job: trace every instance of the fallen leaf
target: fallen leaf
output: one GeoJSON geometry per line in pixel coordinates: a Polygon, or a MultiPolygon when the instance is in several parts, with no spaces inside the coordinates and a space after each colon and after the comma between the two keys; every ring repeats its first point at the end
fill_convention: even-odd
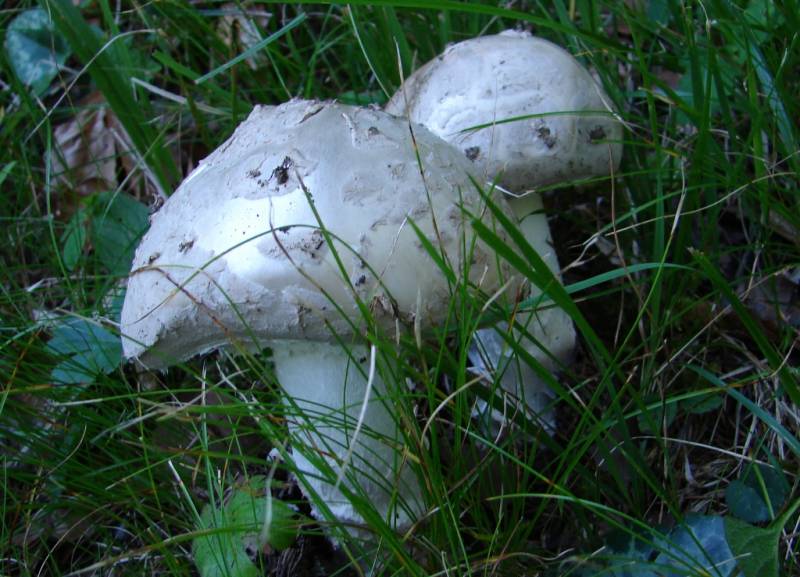
{"type": "Polygon", "coordinates": [[[80,105],[80,109],[73,119],[56,127],[54,131],[54,146],[48,160],[51,164],[56,183],[66,186],[75,191],[81,196],[88,196],[97,192],[116,189],[118,183],[116,177],[116,158],[119,151],[113,130],[119,131],[123,139],[127,140],[127,136],[119,125],[113,113],[107,106],[101,93],[95,92],[84,100],[80,105]]]}

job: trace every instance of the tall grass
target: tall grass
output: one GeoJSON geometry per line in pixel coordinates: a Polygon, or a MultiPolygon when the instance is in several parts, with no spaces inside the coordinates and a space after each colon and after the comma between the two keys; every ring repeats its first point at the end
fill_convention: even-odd
{"type": "MultiPolygon", "coordinates": [[[[277,446],[285,458],[275,474],[275,494],[309,509],[291,482],[285,420],[297,417],[281,400],[268,353],[213,353],[159,374],[124,364],[72,385],[54,383],[53,370],[66,359],[47,345],[64,318],[82,319],[118,331],[118,282],[125,276],[101,258],[95,229],[109,208],[94,210],[98,190],[80,195],[58,175],[54,130],[96,104],[94,93],[128,136],[126,147],[115,149],[113,191],[148,205],[167,195],[194,165],[227,137],[254,105],[301,97],[380,105],[412,71],[442,51],[448,42],[522,26],[567,48],[598,75],[626,125],[623,164],[614,177],[546,190],[545,201],[564,274],[564,290],[550,291],[551,299],[570,313],[581,335],[576,361],[558,376],[541,373],[556,393],[557,431],[548,437],[524,414],[515,414],[501,436],[493,436],[470,417],[476,398],[499,405],[495,385],[479,381],[470,370],[466,351],[486,300],[465,289],[465,271],[451,270],[455,295],[449,324],[440,331],[395,342],[376,335],[373,343],[388,361],[378,365],[407,446],[406,457],[426,490],[426,515],[407,534],[397,535],[362,495],[351,496],[375,537],[362,543],[329,517],[303,526],[306,563],[317,559],[326,571],[406,575],[576,575],[616,533],[653,541],[691,513],[728,514],[725,489],[754,462],[773,464],[794,489],[798,473],[798,268],[800,264],[798,85],[800,10],[796,2],[596,2],[589,0],[507,3],[386,0],[382,2],[89,3],[78,8],[67,0],[41,0],[40,4],[18,1],[0,9],[0,36],[19,13],[38,5],[48,12],[73,54],[46,91],[37,97],[15,77],[7,51],[0,51],[0,145],[3,151],[0,173],[0,376],[0,572],[11,575],[122,574],[192,574],[191,544],[203,504],[220,502],[242,479],[268,471],[267,452],[277,446]],[[74,223],[86,228],[76,256],[64,252],[74,223]],[[338,536],[343,552],[332,554],[322,535],[338,536]],[[244,32],[251,25],[260,39],[253,51],[244,32]]],[[[545,268],[532,250],[510,250],[489,227],[476,230],[519,273],[542,284],[545,268]]],[[[798,573],[795,517],[778,541],[785,575],[798,573]]],[[[276,572],[286,557],[266,555],[265,570],[276,572]]],[[[510,309],[494,305],[487,314],[508,318],[510,309]]],[[[497,215],[501,227],[515,237],[514,224],[497,215]]],[[[526,363],[535,363],[516,342],[510,343],[526,363]]],[[[799,502],[791,492],[785,511],[799,502]]]]}

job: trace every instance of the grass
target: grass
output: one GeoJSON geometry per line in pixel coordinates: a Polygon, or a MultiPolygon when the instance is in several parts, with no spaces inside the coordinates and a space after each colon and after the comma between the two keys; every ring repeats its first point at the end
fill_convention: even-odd
{"type": "MultiPolygon", "coordinates": [[[[267,451],[287,441],[284,419],[295,416],[280,400],[267,354],[212,353],[164,373],[141,372],[131,365],[84,366],[81,350],[55,352],[49,343],[67,317],[116,333],[120,288],[139,222],[114,204],[120,195],[148,206],[169,194],[188,171],[225,139],[256,103],[279,103],[295,97],[382,104],[412,71],[442,51],[447,42],[523,26],[566,47],[596,72],[626,123],[624,162],[614,178],[546,190],[545,201],[564,274],[565,289],[551,296],[572,315],[581,336],[577,358],[558,380],[548,377],[558,398],[557,434],[548,438],[521,414],[514,429],[495,439],[469,417],[475,398],[491,399],[491,386],[473,381],[465,353],[485,301],[462,290],[463,271],[451,271],[459,294],[448,330],[395,344],[377,336],[373,343],[388,360],[378,366],[404,433],[412,466],[426,488],[428,513],[406,538],[392,533],[361,496],[352,497],[382,542],[378,555],[329,520],[303,525],[303,547],[262,557],[271,574],[312,574],[315,560],[331,575],[356,557],[377,575],[604,575],[600,556],[632,556],[610,546],[633,535],[680,558],[662,536],[690,521],[692,513],[736,517],[731,489],[761,462],[788,488],[767,519],[751,525],[765,532],[786,512],[773,547],[784,575],[800,574],[797,546],[798,420],[798,275],[800,244],[798,57],[800,10],[796,2],[680,2],[511,1],[506,9],[489,2],[385,1],[317,4],[252,2],[190,4],[185,2],[126,3],[8,2],[0,12],[0,35],[5,40],[14,17],[37,5],[47,10],[71,56],[38,95],[19,81],[10,52],[0,49],[0,186],[0,376],[0,573],[9,575],[126,574],[193,574],[191,547],[203,504],[221,500],[247,477],[268,473],[267,451]],[[84,162],[73,175],[59,175],[58,126],[104,112],[104,132],[84,126],[84,162]],[[52,372],[66,361],[86,375],[78,385],[55,385],[52,372]],[[326,544],[321,526],[346,543],[337,555],[326,544]],[[253,50],[246,33],[253,28],[260,39],[253,50]],[[107,167],[103,180],[85,166],[107,167]]],[[[532,251],[509,252],[487,228],[480,233],[523,274],[535,279],[542,266],[532,251]]],[[[309,509],[288,479],[291,457],[275,471],[276,495],[309,509]]],[[[762,478],[755,493],[770,496],[771,477],[762,478]]],[[[691,557],[681,574],[701,574],[691,557]]]]}

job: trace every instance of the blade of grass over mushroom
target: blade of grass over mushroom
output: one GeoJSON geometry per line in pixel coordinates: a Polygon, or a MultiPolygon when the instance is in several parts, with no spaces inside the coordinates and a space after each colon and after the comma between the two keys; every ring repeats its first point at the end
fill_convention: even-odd
{"type": "Polygon", "coordinates": [[[40,0],[41,6],[51,14],[58,29],[66,38],[74,52],[87,67],[92,78],[127,132],[141,157],[153,171],[162,190],[169,191],[177,180],[178,170],[164,144],[163,136],[152,129],[143,112],[147,107],[146,95],[139,93],[139,102],[135,101],[129,77],[123,76],[113,60],[109,47],[115,44],[125,49],[118,36],[103,45],[94,31],[83,18],[78,8],[68,0],[40,0]]]}
{"type": "MultiPolygon", "coordinates": [[[[568,475],[574,463],[566,455],[583,454],[597,441],[600,450],[612,463],[610,449],[602,439],[608,432],[603,428],[591,428],[591,407],[599,403],[601,391],[607,387],[612,397],[611,409],[615,417],[615,427],[624,440],[624,445],[620,450],[625,453],[630,465],[635,468],[646,485],[658,493],[662,492],[659,482],[651,473],[642,454],[632,441],[620,402],[621,392],[616,390],[613,383],[616,375],[620,382],[625,382],[619,373],[619,353],[612,357],[599,338],[583,317],[566,291],[538,255],[521,235],[512,222],[504,215],[487,198],[489,208],[495,213],[495,217],[529,262],[524,261],[499,240],[486,226],[479,222],[473,224],[478,235],[491,247],[511,263],[514,268],[523,274],[546,293],[552,287],[551,299],[571,316],[581,330],[588,329],[584,334],[591,346],[595,342],[599,345],[595,352],[595,360],[601,368],[603,375],[600,385],[588,405],[589,410],[581,415],[581,419],[571,443],[579,446],[569,447],[562,454],[561,460],[567,467],[559,473],[564,476],[568,475]],[[583,437],[583,443],[579,440],[585,427],[590,427],[591,433],[583,437]]],[[[621,476],[617,476],[616,482],[622,490],[625,483],[621,476]]],[[[660,271],[662,267],[657,267],[656,272],[660,271]]]]}
{"type": "MultiPolygon", "coordinates": [[[[460,130],[459,133],[465,134],[501,125],[517,123],[527,120],[552,117],[595,117],[600,116],[614,118],[617,114],[605,109],[590,110],[588,109],[580,109],[578,110],[562,110],[511,116],[496,119],[491,122],[473,125],[460,130]]],[[[603,175],[602,179],[609,178],[603,175]]],[[[562,182],[559,186],[563,186],[562,182]]]]}
{"type": "Polygon", "coordinates": [[[498,235],[477,219],[472,221],[472,225],[478,235],[496,253],[532,282],[558,306],[567,312],[587,339],[601,366],[606,366],[611,360],[611,355],[594,330],[586,320],[560,282],[547,265],[524,238],[518,228],[483,191],[477,182],[472,182],[484,198],[489,209],[502,228],[514,242],[522,254],[521,257],[501,240],[498,235]]]}

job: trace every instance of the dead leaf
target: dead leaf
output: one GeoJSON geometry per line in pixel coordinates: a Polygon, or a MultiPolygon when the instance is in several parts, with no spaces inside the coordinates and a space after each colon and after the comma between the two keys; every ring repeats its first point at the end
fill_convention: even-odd
{"type": "Polygon", "coordinates": [[[93,92],[76,105],[77,112],[73,118],[55,127],[53,147],[46,159],[52,170],[53,180],[58,192],[54,212],[60,219],[68,220],[81,206],[81,199],[105,191],[123,190],[138,200],[148,203],[153,198],[158,197],[158,188],[148,177],[147,171],[142,169],[138,154],[127,132],[100,92],[93,92]]]}
{"type": "Polygon", "coordinates": [[[117,145],[113,130],[117,128],[116,119],[100,93],[94,92],[79,105],[80,110],[73,119],[56,127],[54,131],[54,146],[48,160],[51,164],[53,174],[56,184],[67,186],[83,197],[102,191],[116,188],[116,161],[117,145]]]}

